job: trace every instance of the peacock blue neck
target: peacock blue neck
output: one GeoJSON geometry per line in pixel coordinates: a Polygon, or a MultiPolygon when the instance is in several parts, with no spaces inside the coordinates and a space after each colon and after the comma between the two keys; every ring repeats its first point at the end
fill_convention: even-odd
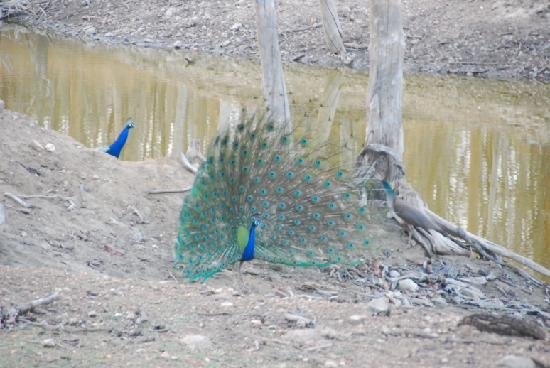
{"type": "Polygon", "coordinates": [[[108,151],[107,149],[107,153],[118,158],[125,144],[128,137],[131,126],[127,125],[125,127],[120,133],[116,140],[110,145],[108,151]]]}
{"type": "Polygon", "coordinates": [[[394,191],[389,183],[385,180],[383,180],[382,183],[385,191],[389,200],[391,201],[395,200],[396,196],[394,191]]]}
{"type": "Polygon", "coordinates": [[[255,235],[256,223],[253,221],[250,228],[249,233],[248,240],[246,245],[243,251],[241,259],[243,261],[249,261],[253,259],[254,257],[255,239],[255,235]]]}

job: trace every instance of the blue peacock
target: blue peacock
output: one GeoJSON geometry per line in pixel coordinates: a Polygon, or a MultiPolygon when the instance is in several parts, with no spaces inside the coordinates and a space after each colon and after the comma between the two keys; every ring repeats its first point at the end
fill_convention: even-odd
{"type": "Polygon", "coordinates": [[[184,199],[175,251],[176,265],[182,269],[184,276],[192,280],[204,280],[233,264],[254,259],[294,266],[326,266],[337,264],[352,266],[364,262],[371,255],[372,245],[368,235],[376,214],[385,212],[365,203],[363,190],[353,183],[353,166],[339,165],[339,155],[331,152],[327,144],[315,145],[309,138],[274,124],[266,118],[256,119],[252,118],[217,136],[207,151],[207,158],[200,167],[190,194],[184,199]]]}
{"type": "Polygon", "coordinates": [[[116,139],[111,145],[104,147],[100,148],[100,150],[114,157],[119,158],[120,155],[125,145],[131,129],[135,127],[135,122],[129,117],[125,122],[123,128],[116,139]]]}

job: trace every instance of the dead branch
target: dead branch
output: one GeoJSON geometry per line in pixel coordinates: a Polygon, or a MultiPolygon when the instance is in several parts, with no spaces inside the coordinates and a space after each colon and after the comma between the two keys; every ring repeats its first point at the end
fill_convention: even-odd
{"type": "Polygon", "coordinates": [[[22,206],[26,208],[30,208],[35,207],[31,204],[30,204],[22,199],[18,196],[11,193],[4,193],[4,196],[13,200],[22,206]]]}
{"type": "MultiPolygon", "coordinates": [[[[76,205],[73,201],[73,197],[68,197],[54,194],[52,195],[43,195],[39,194],[37,195],[18,195],[19,199],[23,198],[27,199],[32,198],[55,199],[61,199],[67,202],[67,209],[70,210],[77,206],[76,205]]],[[[11,193],[5,193],[6,197],[9,194],[12,196],[15,196],[11,193]]]]}
{"type": "Polygon", "coordinates": [[[540,273],[546,276],[550,276],[550,270],[528,258],[520,255],[495,243],[474,234],[470,233],[454,224],[451,223],[428,209],[426,209],[428,214],[439,224],[444,228],[447,233],[462,239],[474,246],[480,247],[484,251],[502,256],[511,259],[540,273]]]}
{"type": "Polygon", "coordinates": [[[197,174],[198,170],[198,169],[196,166],[192,165],[183,152],[181,152],[180,155],[180,159],[183,167],[187,170],[193,174],[197,174]]]}
{"type": "Polygon", "coordinates": [[[191,190],[192,188],[188,187],[190,188],[181,189],[165,190],[152,190],[145,192],[149,195],[168,194],[186,193],[187,192],[191,190]]]}
{"type": "Polygon", "coordinates": [[[522,319],[510,316],[502,315],[494,315],[486,313],[477,313],[465,317],[460,321],[458,325],[471,325],[481,331],[497,333],[503,335],[529,337],[536,339],[543,340],[546,338],[546,334],[543,328],[534,321],[529,319],[522,319]]]}
{"type": "Polygon", "coordinates": [[[58,299],[60,296],[58,292],[55,292],[45,297],[40,298],[24,304],[16,305],[10,308],[6,308],[0,305],[0,329],[6,322],[11,323],[15,323],[18,317],[26,314],[32,311],[39,306],[49,304],[58,299]]]}

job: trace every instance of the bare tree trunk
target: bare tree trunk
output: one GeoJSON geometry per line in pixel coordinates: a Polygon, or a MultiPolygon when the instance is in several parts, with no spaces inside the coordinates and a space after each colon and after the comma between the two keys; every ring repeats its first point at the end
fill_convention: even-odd
{"type": "Polygon", "coordinates": [[[338,54],[344,57],[346,54],[345,46],[344,46],[341,27],[338,17],[336,6],[334,0],[320,0],[321,11],[323,18],[323,23],[324,31],[327,43],[331,52],[338,54]]]}
{"type": "Polygon", "coordinates": [[[256,0],[258,35],[258,40],[263,74],[262,75],[264,97],[272,119],[278,123],[285,124],[290,128],[291,124],[290,109],[285,85],[280,52],[277,28],[277,16],[275,4],[275,0],[256,0]]]}
{"type": "Polygon", "coordinates": [[[499,261],[495,255],[503,256],[514,260],[546,276],[550,276],[550,270],[535,262],[512,251],[464,230],[442,218],[426,208],[418,193],[406,182],[402,165],[404,146],[402,118],[404,37],[401,20],[400,0],[370,0],[369,6],[371,34],[370,45],[370,68],[368,106],[368,123],[365,147],[358,159],[357,176],[360,181],[374,176],[381,177],[395,185],[398,189],[400,197],[393,202],[394,209],[408,219],[409,230],[417,241],[423,245],[429,255],[436,253],[457,253],[458,247],[472,248],[485,258],[499,261]],[[427,218],[436,227],[426,228],[417,219],[427,218]],[[418,233],[413,227],[417,225],[418,233]]]}
{"type": "Polygon", "coordinates": [[[403,83],[403,67],[404,37],[403,33],[400,0],[373,0],[369,2],[370,45],[369,54],[370,60],[368,106],[368,124],[366,138],[366,144],[382,144],[392,149],[401,161],[404,149],[402,117],[403,83]]]}

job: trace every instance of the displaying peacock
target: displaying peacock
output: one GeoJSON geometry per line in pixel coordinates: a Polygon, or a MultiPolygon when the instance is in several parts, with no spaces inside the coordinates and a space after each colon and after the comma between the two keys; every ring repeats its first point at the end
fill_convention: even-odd
{"type": "Polygon", "coordinates": [[[377,214],[384,218],[383,211],[367,204],[361,189],[353,183],[353,166],[340,164],[338,152],[331,154],[329,144],[313,145],[310,139],[294,131],[289,132],[265,119],[251,119],[216,137],[207,152],[207,159],[200,167],[190,194],[184,200],[175,252],[176,263],[183,271],[183,275],[193,280],[204,280],[235,262],[255,259],[295,266],[327,266],[335,264],[352,265],[362,263],[371,255],[372,247],[369,231],[377,214]]]}
{"type": "Polygon", "coordinates": [[[135,124],[132,118],[128,118],[125,123],[123,128],[116,139],[111,145],[101,148],[101,150],[115,157],[119,158],[121,152],[125,145],[129,134],[130,129],[134,128],[135,124]]]}

